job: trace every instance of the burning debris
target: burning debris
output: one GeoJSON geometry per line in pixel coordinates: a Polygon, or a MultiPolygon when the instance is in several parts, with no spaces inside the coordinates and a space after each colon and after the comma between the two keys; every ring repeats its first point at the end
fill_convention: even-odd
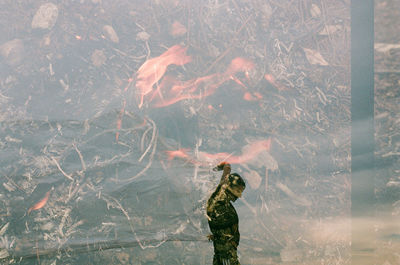
{"type": "Polygon", "coordinates": [[[245,88],[246,88],[240,80],[234,76],[241,71],[246,73],[254,67],[254,64],[250,61],[239,57],[232,60],[225,72],[213,74],[188,80],[187,81],[179,80],[172,76],[168,75],[164,76],[168,66],[173,65],[181,66],[191,62],[192,58],[186,54],[187,49],[179,45],[176,45],[171,47],[165,52],[159,56],[148,60],[138,69],[136,79],[136,85],[139,104],[139,109],[146,103],[154,107],[165,107],[186,99],[202,99],[215,93],[216,89],[228,80],[232,79],[245,88]]]}
{"type": "Polygon", "coordinates": [[[0,258],[9,264],[37,261],[47,264],[63,263],[80,264],[90,259],[92,263],[169,264],[208,264],[212,257],[206,237],[208,226],[204,215],[205,203],[218,179],[210,170],[222,161],[233,164],[250,188],[237,208],[248,216],[239,223],[242,236],[239,250],[243,264],[280,264],[290,262],[298,264],[325,263],[344,264],[349,255],[349,246],[345,236],[322,242],[332,234],[321,224],[326,235],[318,237],[319,230],[305,224],[310,220],[329,220],[330,216],[346,216],[349,212],[349,126],[350,118],[348,5],[341,1],[319,3],[310,1],[266,3],[259,1],[140,1],[122,1],[117,5],[95,0],[39,5],[27,11],[11,1],[4,13],[18,14],[2,20],[7,37],[17,33],[18,38],[0,43],[0,54],[6,63],[0,77],[0,149],[1,155],[0,258]],[[17,16],[30,18],[36,12],[31,25],[35,33],[26,37],[17,16]]]}
{"type": "Polygon", "coordinates": [[[165,52],[159,56],[148,60],[138,69],[137,74],[136,88],[138,89],[139,105],[139,109],[143,105],[145,96],[148,95],[155,90],[154,85],[158,83],[165,73],[169,65],[183,65],[191,61],[191,57],[186,55],[187,48],[184,48],[178,45],[174,45],[165,52]]]}

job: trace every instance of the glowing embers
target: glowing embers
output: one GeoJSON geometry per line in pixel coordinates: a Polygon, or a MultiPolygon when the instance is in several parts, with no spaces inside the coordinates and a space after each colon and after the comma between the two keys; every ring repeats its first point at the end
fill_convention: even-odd
{"type": "Polygon", "coordinates": [[[246,163],[251,160],[257,157],[261,152],[265,151],[269,151],[271,146],[271,139],[254,141],[243,147],[241,155],[236,155],[224,152],[211,154],[212,153],[203,152],[199,151],[197,158],[193,157],[190,153],[188,149],[182,149],[171,151],[166,151],[168,158],[168,162],[176,158],[180,158],[194,164],[207,166],[210,164],[217,164],[223,161],[232,164],[237,164],[246,163]]]}
{"type": "Polygon", "coordinates": [[[216,73],[184,81],[180,80],[170,75],[164,75],[169,65],[183,65],[191,61],[191,57],[186,54],[187,49],[176,44],[159,56],[148,60],[140,67],[137,74],[136,85],[138,97],[138,104],[140,109],[146,103],[151,107],[165,107],[176,103],[185,99],[201,99],[209,96],[215,92],[217,88],[225,82],[231,79],[246,89],[246,86],[238,79],[234,76],[239,72],[243,72],[247,75],[248,71],[254,68],[254,64],[250,61],[239,57],[232,60],[224,73],[216,73]]]}

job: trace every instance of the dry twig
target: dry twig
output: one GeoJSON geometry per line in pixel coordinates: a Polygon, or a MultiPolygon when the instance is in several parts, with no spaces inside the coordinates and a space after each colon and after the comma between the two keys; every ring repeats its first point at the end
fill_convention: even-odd
{"type": "Polygon", "coordinates": [[[57,160],[52,156],[49,157],[52,159],[52,160],[56,165],[60,172],[67,178],[72,181],[74,181],[74,180],[71,175],[70,175],[63,171],[63,170],[57,160]]]}

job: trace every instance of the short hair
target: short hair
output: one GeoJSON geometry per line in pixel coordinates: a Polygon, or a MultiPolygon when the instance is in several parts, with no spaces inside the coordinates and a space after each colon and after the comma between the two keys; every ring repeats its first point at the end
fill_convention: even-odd
{"type": "Polygon", "coordinates": [[[241,187],[245,188],[246,187],[245,182],[243,179],[240,175],[236,173],[231,173],[228,178],[228,182],[229,186],[236,187],[241,187]]]}

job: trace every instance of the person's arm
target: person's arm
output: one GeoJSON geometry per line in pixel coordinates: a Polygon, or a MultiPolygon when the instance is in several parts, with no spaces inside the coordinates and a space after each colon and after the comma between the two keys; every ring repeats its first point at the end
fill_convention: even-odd
{"type": "Polygon", "coordinates": [[[223,173],[221,177],[220,184],[221,184],[226,181],[227,176],[229,175],[231,171],[231,167],[229,163],[225,162],[221,162],[220,164],[216,166],[213,170],[215,171],[219,171],[223,170],[223,173]]]}

